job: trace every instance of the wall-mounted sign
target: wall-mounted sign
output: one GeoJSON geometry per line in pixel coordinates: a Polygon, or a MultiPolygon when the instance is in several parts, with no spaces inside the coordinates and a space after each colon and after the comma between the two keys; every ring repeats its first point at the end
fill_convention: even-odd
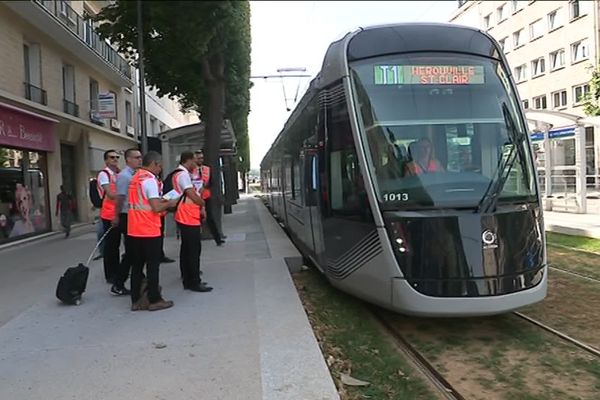
{"type": "Polygon", "coordinates": [[[116,118],[116,95],[110,91],[105,93],[100,93],[98,97],[98,107],[99,109],[97,114],[101,118],[109,119],[116,118]]]}

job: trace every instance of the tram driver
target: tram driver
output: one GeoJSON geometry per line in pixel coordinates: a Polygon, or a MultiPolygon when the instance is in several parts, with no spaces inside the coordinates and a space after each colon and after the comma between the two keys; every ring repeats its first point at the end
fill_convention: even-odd
{"type": "Polygon", "coordinates": [[[404,176],[408,177],[420,175],[424,173],[442,172],[444,170],[439,161],[433,157],[432,141],[428,138],[424,137],[413,143],[409,146],[409,152],[412,159],[411,161],[405,164],[404,171],[404,176]]]}

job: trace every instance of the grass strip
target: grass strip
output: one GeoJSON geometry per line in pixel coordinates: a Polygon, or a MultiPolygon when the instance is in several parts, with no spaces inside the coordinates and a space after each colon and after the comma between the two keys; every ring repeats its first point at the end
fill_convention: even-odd
{"type": "Polygon", "coordinates": [[[336,384],[342,400],[369,399],[435,399],[439,397],[411,366],[375,321],[363,302],[353,298],[332,287],[318,271],[310,270],[293,274],[293,278],[318,341],[336,384]],[[343,373],[359,380],[369,382],[369,386],[346,386],[340,381],[343,373]]]}

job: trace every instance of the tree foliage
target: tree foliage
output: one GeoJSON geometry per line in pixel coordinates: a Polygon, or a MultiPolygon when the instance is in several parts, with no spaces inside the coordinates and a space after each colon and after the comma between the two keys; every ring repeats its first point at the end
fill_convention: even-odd
{"type": "Polygon", "coordinates": [[[586,115],[591,116],[600,116],[600,101],[599,103],[600,95],[600,66],[592,71],[592,77],[589,83],[590,91],[584,95],[583,100],[584,111],[586,115]]]}
{"type": "MultiPolygon", "coordinates": [[[[144,64],[147,84],[156,87],[159,95],[177,99],[185,110],[199,111],[206,126],[206,158],[209,165],[216,166],[220,141],[220,130],[223,118],[231,119],[238,142],[238,151],[243,160],[242,168],[249,168],[249,147],[247,127],[247,118],[249,111],[250,69],[250,7],[248,1],[205,1],[201,2],[179,1],[143,1],[144,64]]],[[[101,23],[98,29],[100,35],[119,46],[119,51],[133,61],[137,63],[137,1],[118,1],[105,8],[93,19],[101,23]]]]}

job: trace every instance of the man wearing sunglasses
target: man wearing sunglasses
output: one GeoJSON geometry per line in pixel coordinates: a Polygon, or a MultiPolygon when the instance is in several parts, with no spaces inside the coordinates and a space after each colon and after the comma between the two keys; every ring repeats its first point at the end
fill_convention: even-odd
{"type": "MultiPolygon", "coordinates": [[[[104,232],[111,228],[118,213],[116,199],[117,199],[116,178],[119,171],[118,165],[120,157],[115,150],[111,149],[104,152],[105,167],[98,173],[97,180],[98,190],[99,194],[102,199],[102,206],[100,212],[100,217],[103,224],[104,232]]],[[[112,229],[105,238],[104,253],[104,269],[106,281],[114,284],[117,276],[119,265],[119,255],[120,235],[117,229],[112,229]]]]}
{"type": "Polygon", "coordinates": [[[129,208],[128,193],[129,186],[133,177],[136,172],[142,165],[142,154],[137,148],[130,148],[125,151],[124,155],[126,167],[117,175],[116,181],[117,199],[117,213],[113,219],[112,223],[119,236],[112,245],[116,246],[118,255],[121,234],[123,237],[125,252],[117,269],[115,280],[111,289],[111,293],[118,296],[129,294],[129,292],[124,285],[128,278],[131,267],[130,242],[127,234],[128,228],[128,212],[129,208]]]}

